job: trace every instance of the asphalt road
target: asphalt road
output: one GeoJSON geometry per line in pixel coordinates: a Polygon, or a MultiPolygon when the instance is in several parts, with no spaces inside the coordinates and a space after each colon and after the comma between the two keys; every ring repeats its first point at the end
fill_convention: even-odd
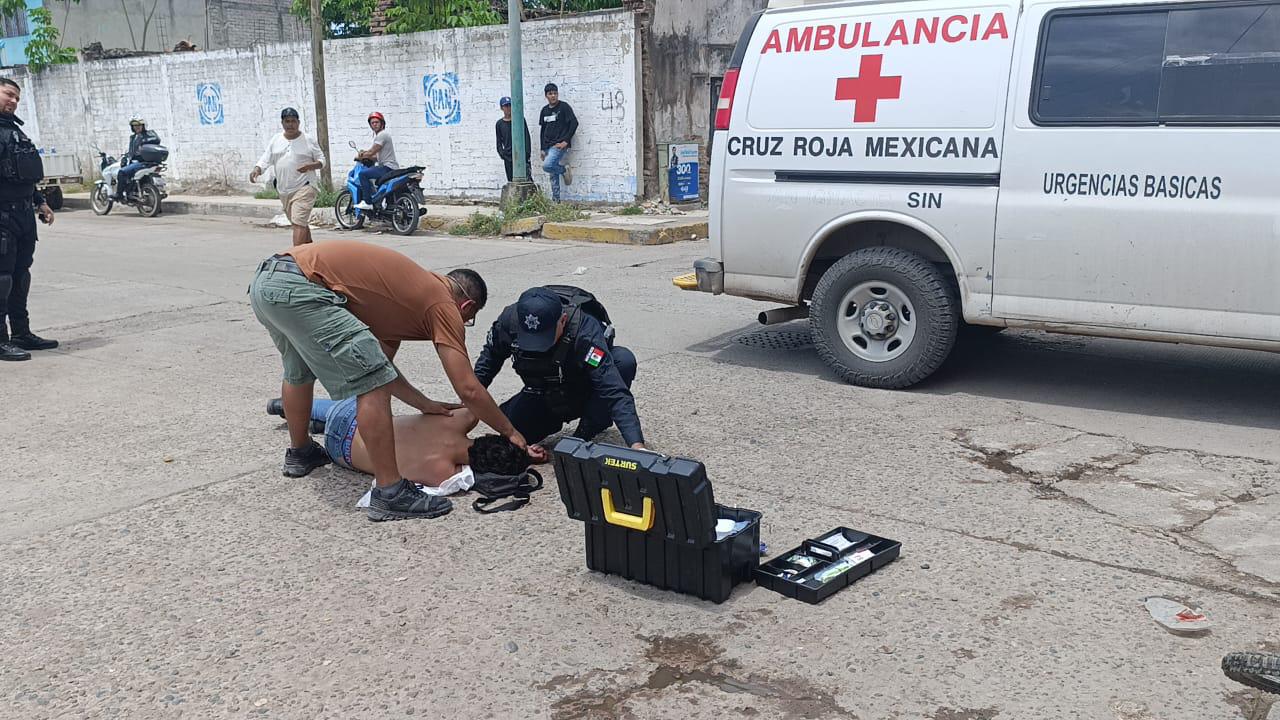
{"type": "MultiPolygon", "coordinates": [[[[763,535],[775,555],[839,524],[902,540],[902,559],[815,607],[748,585],[719,606],[586,571],[581,526],[566,517],[553,483],[520,512],[478,516],[464,504],[441,520],[371,524],[353,507],[368,481],[331,467],[298,481],[279,476],[286,432],[262,407],[278,388],[278,360],[244,293],[257,261],[288,244],[288,233],[229,220],[64,213],[39,245],[32,305],[37,331],[62,340],[62,349],[0,368],[0,649],[0,716],[15,718],[402,718],[836,718],[1208,720],[1268,717],[1268,702],[1223,678],[1217,662],[1229,649],[1280,649],[1280,414],[1280,355],[1019,333],[965,345],[937,378],[909,392],[873,391],[837,383],[805,343],[803,323],[764,329],[752,326],[758,303],[679,292],[669,285],[707,246],[619,247],[361,233],[360,238],[398,248],[434,270],[471,265],[487,277],[494,297],[469,341],[474,354],[488,322],[529,283],[583,284],[601,296],[641,363],[635,393],[653,447],[706,461],[719,502],[763,511],[763,535]],[[1202,604],[1216,622],[1209,635],[1172,636],[1150,620],[1141,601],[1152,594],[1202,604]]],[[[447,384],[430,348],[405,348],[400,366],[428,395],[447,397],[447,384]]],[[[509,370],[494,388],[502,397],[518,388],[509,370]]]]}

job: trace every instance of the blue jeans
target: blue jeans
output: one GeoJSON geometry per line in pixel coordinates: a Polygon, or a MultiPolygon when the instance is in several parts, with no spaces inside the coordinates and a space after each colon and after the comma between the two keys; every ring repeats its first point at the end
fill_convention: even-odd
{"type": "Polygon", "coordinates": [[[569,152],[569,148],[563,149],[552,147],[546,150],[547,155],[543,163],[543,170],[550,175],[553,200],[560,201],[561,177],[566,170],[561,161],[569,152]]]}
{"type": "Polygon", "coordinates": [[[127,187],[132,181],[134,175],[140,170],[147,166],[141,162],[133,162],[124,166],[118,171],[116,187],[116,191],[118,195],[123,195],[127,187]]]}
{"type": "Polygon", "coordinates": [[[373,204],[376,181],[393,172],[393,169],[383,165],[375,165],[361,169],[358,175],[360,183],[360,196],[357,200],[373,204]]]}
{"type": "Polygon", "coordinates": [[[324,424],[325,440],[325,448],[331,459],[338,465],[347,469],[352,469],[351,449],[357,430],[357,404],[356,397],[341,401],[336,401],[325,399],[314,399],[310,419],[324,424]]]}

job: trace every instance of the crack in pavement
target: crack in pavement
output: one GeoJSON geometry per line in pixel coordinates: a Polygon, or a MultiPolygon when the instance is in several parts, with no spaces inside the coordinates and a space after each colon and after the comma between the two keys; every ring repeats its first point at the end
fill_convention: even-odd
{"type": "Polygon", "coordinates": [[[118,317],[106,319],[101,319],[66,325],[56,326],[50,329],[55,331],[73,330],[91,327],[95,325],[105,325],[145,318],[156,315],[169,314],[179,314],[191,311],[231,304],[244,304],[225,298],[212,303],[198,304],[174,308],[155,309],[118,317]]]}
{"type": "MultiPolygon", "coordinates": [[[[1269,589],[1271,593],[1227,585],[1212,580],[1175,576],[1151,569],[1114,563],[1049,548],[1043,548],[1030,543],[974,533],[961,529],[929,524],[922,521],[863,508],[854,508],[814,500],[815,505],[844,513],[858,514],[922,528],[958,535],[969,539],[996,544],[1021,551],[1044,554],[1064,560],[1085,563],[1113,570],[1123,571],[1185,585],[1201,590],[1226,594],[1243,599],[1260,601],[1280,608],[1280,582],[1275,582],[1239,570],[1233,566],[1221,569],[1224,574],[1236,576],[1244,584],[1254,584],[1269,589]]],[[[790,495],[762,490],[757,490],[760,494],[780,500],[788,500],[790,495]]],[[[1141,530],[1117,525],[1137,532],[1141,530]]]]}
{"type": "MultiPolygon", "coordinates": [[[[1237,559],[1210,544],[1188,535],[1225,510],[1273,496],[1280,491],[1262,492],[1263,487],[1257,480],[1251,481],[1251,490],[1233,496],[1220,492],[1208,499],[1216,506],[1193,522],[1166,529],[1134,524],[1082,498],[1069,494],[1056,485],[1062,482],[1077,482],[1092,474],[1114,476],[1122,469],[1158,454],[1184,454],[1190,456],[1205,471],[1211,470],[1206,461],[1235,460],[1255,464],[1270,465],[1255,458],[1224,456],[1190,449],[1166,448],[1136,444],[1119,437],[1035,420],[1037,424],[1072,432],[1071,436],[1036,446],[1015,445],[1012,449],[995,449],[984,447],[973,439],[974,429],[952,430],[953,441],[971,454],[968,459],[982,466],[1026,483],[1036,498],[1063,501],[1105,517],[1108,525],[1154,539],[1170,542],[1176,547],[1215,564],[1218,572],[1233,577],[1243,585],[1261,585],[1280,594],[1280,584],[1240,569],[1235,565],[1237,559]],[[1026,469],[1015,464],[1014,459],[1027,452],[1062,445],[1082,437],[1092,437],[1119,442],[1128,448],[1123,451],[1071,464],[1054,472],[1044,473],[1026,469]]],[[[1273,596],[1229,588],[1220,584],[1165,575],[1152,570],[1093,560],[1062,551],[1035,548],[1059,557],[1082,560],[1103,566],[1190,584],[1203,589],[1217,590],[1270,601],[1273,596]]],[[[1137,486],[1172,491],[1165,487],[1125,477],[1124,481],[1137,486]]],[[[1173,491],[1198,497],[1174,487],[1173,491]]],[[[998,540],[983,535],[983,539],[998,540]]]]}

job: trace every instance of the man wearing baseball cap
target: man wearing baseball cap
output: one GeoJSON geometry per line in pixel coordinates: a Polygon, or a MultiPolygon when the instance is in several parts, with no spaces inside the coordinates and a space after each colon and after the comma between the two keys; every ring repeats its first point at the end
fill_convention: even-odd
{"type": "MultiPolygon", "coordinates": [[[[612,345],[613,328],[608,323],[608,314],[596,298],[587,291],[569,286],[531,287],[520,296],[518,302],[505,308],[491,327],[475,367],[475,376],[487,389],[509,356],[525,387],[499,407],[529,443],[535,443],[561,430],[565,423],[580,418],[574,436],[589,440],[616,423],[626,445],[643,450],[644,438],[631,389],[638,368],[635,356],[628,348],[612,345]]],[[[545,459],[545,451],[531,453],[536,459],[545,459]]]]}
{"type": "MultiPolygon", "coordinates": [[[[510,97],[501,97],[499,104],[504,116],[497,121],[495,127],[497,152],[504,162],[507,181],[511,182],[513,178],[513,141],[512,102],[510,97]]],[[[531,153],[530,137],[527,123],[524,124],[526,174],[525,178],[531,180],[531,166],[529,160],[529,153],[531,153]]]]}
{"type": "Polygon", "coordinates": [[[316,171],[324,167],[325,159],[318,143],[301,132],[299,112],[291,107],[286,107],[280,112],[282,131],[272,138],[266,150],[255,166],[249,177],[252,184],[270,167],[273,172],[272,185],[276,190],[292,229],[292,245],[297,246],[312,243],[309,220],[318,193],[319,179],[316,171]]]}

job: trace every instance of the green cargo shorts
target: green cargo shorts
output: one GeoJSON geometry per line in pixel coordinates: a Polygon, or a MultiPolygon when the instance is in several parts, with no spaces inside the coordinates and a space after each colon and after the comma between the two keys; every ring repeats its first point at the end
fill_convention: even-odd
{"type": "Polygon", "coordinates": [[[259,321],[268,331],[282,358],[284,383],[303,386],[319,379],[334,401],[364,394],[395,380],[398,373],[367,326],[345,308],[346,298],[295,273],[273,268],[270,260],[264,269],[259,270],[250,287],[251,305],[259,321]]]}

